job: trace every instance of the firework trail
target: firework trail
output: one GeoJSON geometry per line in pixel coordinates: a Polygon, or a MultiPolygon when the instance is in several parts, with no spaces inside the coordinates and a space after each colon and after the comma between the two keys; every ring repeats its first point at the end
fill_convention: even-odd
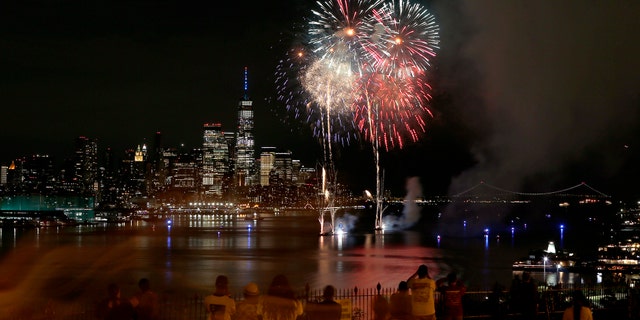
{"type": "Polygon", "coordinates": [[[325,160],[327,164],[332,165],[332,159],[331,144],[333,135],[331,131],[332,120],[338,119],[352,122],[349,105],[352,96],[354,75],[349,64],[343,63],[336,63],[330,60],[318,59],[312,65],[308,67],[302,78],[303,85],[316,103],[314,105],[319,107],[318,113],[326,120],[321,123],[321,136],[325,138],[325,147],[326,153],[325,160]]]}
{"type": "Polygon", "coordinates": [[[327,153],[332,143],[345,146],[357,139],[358,131],[353,121],[353,117],[350,107],[352,97],[354,78],[356,74],[352,72],[351,65],[337,58],[337,54],[332,55],[333,59],[321,59],[308,49],[310,45],[298,45],[289,50],[285,58],[280,61],[276,69],[277,99],[283,103],[290,117],[309,124],[314,134],[322,145],[325,153],[324,162],[331,163],[330,158],[327,153]]]}

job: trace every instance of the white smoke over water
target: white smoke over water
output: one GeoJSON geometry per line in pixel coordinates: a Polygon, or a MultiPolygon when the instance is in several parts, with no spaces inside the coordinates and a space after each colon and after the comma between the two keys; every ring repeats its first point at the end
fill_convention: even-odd
{"type": "Polygon", "coordinates": [[[358,221],[358,217],[354,215],[347,213],[346,212],[343,216],[336,218],[336,223],[335,230],[339,232],[347,232],[347,233],[351,231],[355,228],[356,222],[358,221]]]}
{"type": "MultiPolygon", "coordinates": [[[[452,95],[457,118],[447,120],[463,123],[471,131],[469,147],[476,164],[454,177],[450,185],[450,194],[456,194],[484,181],[505,189],[527,192],[543,192],[561,189],[584,181],[608,194],[610,190],[622,191],[631,174],[639,175],[632,163],[638,156],[638,134],[640,89],[640,33],[631,30],[640,30],[640,1],[548,1],[526,2],[494,0],[447,0],[433,2],[441,27],[442,46],[438,59],[442,80],[438,85],[439,89],[452,95]]],[[[443,215],[457,215],[462,208],[448,208],[443,215]]],[[[491,219],[491,214],[480,218],[491,219]]]]}
{"type": "Polygon", "coordinates": [[[388,215],[383,218],[383,223],[386,230],[393,230],[397,229],[401,230],[409,228],[417,223],[421,215],[421,211],[416,202],[422,195],[422,189],[419,177],[411,177],[407,179],[406,188],[407,193],[403,202],[403,206],[402,215],[398,216],[392,215],[388,215]]]}

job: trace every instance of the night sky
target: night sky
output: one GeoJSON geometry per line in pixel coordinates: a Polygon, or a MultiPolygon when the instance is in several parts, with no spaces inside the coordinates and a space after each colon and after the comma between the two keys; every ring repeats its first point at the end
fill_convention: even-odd
{"type": "MultiPolygon", "coordinates": [[[[100,148],[111,147],[117,152],[150,141],[156,131],[162,132],[165,146],[201,147],[201,124],[220,121],[226,131],[235,131],[237,103],[243,94],[243,67],[249,68],[249,94],[255,105],[257,146],[272,146],[290,150],[308,166],[314,166],[322,151],[306,124],[287,118],[275,96],[274,72],[277,64],[291,44],[294,27],[309,16],[313,1],[233,1],[221,3],[210,1],[93,1],[33,0],[0,2],[0,145],[0,164],[7,165],[14,158],[42,152],[62,159],[70,154],[77,135],[98,138],[100,148]]],[[[583,182],[614,196],[639,196],[640,156],[640,1],[547,1],[521,2],[493,0],[441,0],[424,2],[440,24],[441,45],[432,72],[434,118],[427,120],[428,129],[418,142],[382,154],[386,186],[402,196],[406,177],[420,176],[425,194],[455,193],[483,181],[508,189],[531,192],[556,190],[583,182]]],[[[337,163],[339,176],[356,189],[374,189],[373,157],[366,141],[339,147],[337,163]]]]}

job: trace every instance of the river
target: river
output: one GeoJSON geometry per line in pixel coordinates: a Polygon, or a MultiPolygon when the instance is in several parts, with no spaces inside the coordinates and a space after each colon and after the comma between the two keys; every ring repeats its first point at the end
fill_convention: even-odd
{"type": "MultiPolygon", "coordinates": [[[[338,288],[374,288],[379,282],[383,288],[394,288],[415,271],[420,264],[427,264],[432,278],[444,277],[449,271],[456,271],[470,288],[489,288],[497,282],[508,287],[514,274],[511,269],[512,261],[527,254],[529,249],[544,247],[549,240],[564,241],[568,235],[563,234],[561,239],[551,239],[553,234],[535,237],[508,233],[484,236],[465,235],[463,225],[458,236],[439,236],[433,228],[376,232],[354,232],[341,235],[319,236],[319,226],[316,216],[302,213],[265,214],[261,220],[249,220],[219,216],[175,216],[170,224],[154,224],[139,220],[124,223],[24,229],[2,228],[0,287],[3,296],[37,295],[42,296],[53,295],[58,298],[77,299],[96,295],[103,296],[109,282],[116,282],[127,292],[135,292],[138,279],[147,277],[156,291],[183,294],[212,292],[215,276],[222,274],[229,276],[231,292],[238,293],[248,281],[255,281],[263,291],[277,273],[285,274],[296,289],[301,290],[307,285],[315,290],[331,283],[338,288]]],[[[534,275],[540,280],[546,275],[548,283],[584,281],[577,274],[548,273],[534,275]]]]}

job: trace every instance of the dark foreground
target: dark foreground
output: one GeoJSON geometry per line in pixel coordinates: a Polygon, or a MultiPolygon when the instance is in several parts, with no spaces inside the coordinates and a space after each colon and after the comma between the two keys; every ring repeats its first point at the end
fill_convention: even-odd
{"type": "MultiPolygon", "coordinates": [[[[580,287],[590,301],[595,319],[640,319],[640,309],[638,305],[640,290],[625,285],[612,287],[580,287]]],[[[0,319],[79,319],[95,319],[95,301],[75,301],[71,304],[56,300],[52,297],[37,304],[32,304],[12,307],[8,310],[1,310],[0,319]]],[[[464,298],[465,319],[520,319],[521,315],[511,306],[512,302],[508,291],[498,290],[494,291],[479,291],[467,292],[464,298]]],[[[396,289],[390,288],[375,288],[363,289],[353,288],[336,291],[336,299],[343,304],[343,319],[372,320],[375,301],[381,297],[387,300],[396,289]]],[[[203,303],[203,297],[209,293],[195,294],[191,296],[176,295],[169,293],[160,293],[160,320],[179,319],[206,319],[206,313],[203,303]]],[[[554,289],[540,287],[537,319],[562,319],[562,312],[569,304],[573,288],[554,289]]],[[[321,290],[310,290],[299,293],[299,299],[306,301],[315,301],[321,297],[321,290]]],[[[436,293],[436,305],[440,306],[441,296],[436,293]]],[[[241,297],[235,297],[238,302],[241,297]]]]}

